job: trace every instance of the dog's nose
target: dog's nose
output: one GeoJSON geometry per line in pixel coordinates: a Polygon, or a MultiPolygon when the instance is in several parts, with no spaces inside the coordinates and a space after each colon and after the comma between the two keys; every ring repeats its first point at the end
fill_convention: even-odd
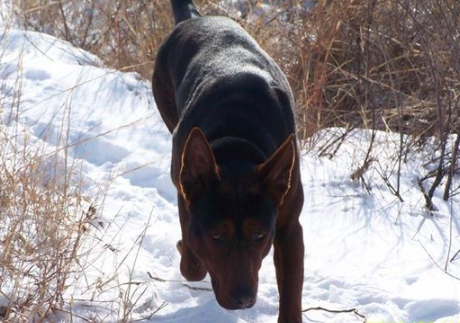
{"type": "Polygon", "coordinates": [[[242,309],[249,308],[253,306],[255,304],[256,300],[256,295],[251,291],[240,291],[242,292],[235,293],[234,296],[234,300],[237,307],[237,308],[242,309]]]}
{"type": "Polygon", "coordinates": [[[255,298],[253,297],[243,297],[239,299],[238,298],[237,303],[239,308],[243,309],[252,307],[255,303],[255,298]]]}

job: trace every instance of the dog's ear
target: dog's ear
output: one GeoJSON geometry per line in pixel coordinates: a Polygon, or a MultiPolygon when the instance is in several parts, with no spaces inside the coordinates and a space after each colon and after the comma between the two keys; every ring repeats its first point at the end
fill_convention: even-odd
{"type": "Polygon", "coordinates": [[[212,150],[202,130],[197,127],[193,128],[188,137],[185,144],[181,159],[181,166],[179,178],[180,192],[185,199],[189,201],[197,197],[215,181],[219,179],[218,167],[212,150]]]}
{"type": "Polygon", "coordinates": [[[284,199],[290,188],[293,169],[296,155],[294,135],[292,133],[269,159],[256,167],[256,175],[263,184],[264,187],[276,202],[278,206],[282,204],[284,199]]]}

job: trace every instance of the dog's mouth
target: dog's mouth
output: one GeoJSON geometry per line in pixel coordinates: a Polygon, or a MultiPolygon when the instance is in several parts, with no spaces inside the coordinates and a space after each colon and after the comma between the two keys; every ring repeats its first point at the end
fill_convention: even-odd
{"type": "Polygon", "coordinates": [[[226,309],[231,310],[245,309],[253,307],[255,305],[257,298],[257,292],[250,287],[242,288],[236,288],[229,290],[224,293],[220,288],[218,280],[211,277],[212,286],[216,299],[220,306],[226,309]]]}

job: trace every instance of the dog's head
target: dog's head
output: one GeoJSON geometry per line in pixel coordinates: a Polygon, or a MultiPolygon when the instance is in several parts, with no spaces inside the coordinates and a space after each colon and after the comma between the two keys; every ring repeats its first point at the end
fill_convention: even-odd
{"type": "Polygon", "coordinates": [[[267,161],[259,165],[239,165],[236,170],[217,165],[213,152],[203,132],[195,127],[189,135],[183,151],[179,179],[179,189],[190,217],[188,232],[189,245],[194,254],[202,261],[210,275],[217,300],[222,307],[229,309],[249,308],[255,304],[258,286],[258,274],[263,258],[268,254],[274,237],[277,209],[282,203],[289,189],[295,158],[294,138],[292,134],[267,161]]]}

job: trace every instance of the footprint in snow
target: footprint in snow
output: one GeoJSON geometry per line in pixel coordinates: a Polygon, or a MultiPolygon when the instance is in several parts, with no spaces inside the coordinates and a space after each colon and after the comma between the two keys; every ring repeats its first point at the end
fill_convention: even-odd
{"type": "Polygon", "coordinates": [[[457,300],[449,299],[426,299],[424,300],[414,301],[409,303],[405,305],[404,309],[408,314],[408,322],[417,322],[422,321],[429,322],[433,322],[441,318],[444,318],[448,316],[452,316],[460,312],[460,305],[457,300]]]}
{"type": "Polygon", "coordinates": [[[30,69],[26,71],[25,76],[27,79],[35,81],[43,81],[48,79],[52,76],[46,71],[41,69],[30,69]]]}

